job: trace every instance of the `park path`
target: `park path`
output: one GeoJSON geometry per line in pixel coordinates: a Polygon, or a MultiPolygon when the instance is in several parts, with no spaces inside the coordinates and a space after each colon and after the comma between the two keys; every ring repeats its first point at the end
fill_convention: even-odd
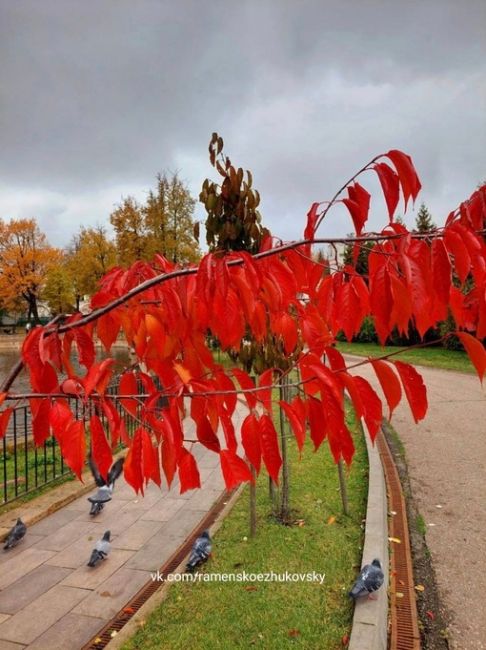
{"type": "MultiPolygon", "coordinates": [[[[95,519],[90,517],[86,494],[29,528],[25,539],[14,549],[8,552],[0,551],[0,650],[78,650],[94,636],[150,579],[151,572],[156,571],[183,543],[224,491],[224,483],[219,465],[219,456],[197,444],[193,450],[198,463],[202,485],[201,489],[180,494],[177,480],[170,491],[150,483],[143,497],[139,496],[120,478],[114,490],[113,499],[95,519]],[[112,550],[107,560],[94,569],[85,566],[95,542],[108,528],[112,534],[112,550]]],[[[234,422],[238,425],[246,414],[246,408],[238,404],[234,422]]],[[[184,430],[191,434],[191,423],[184,430]]]]}
{"type": "MultiPolygon", "coordinates": [[[[441,598],[452,619],[450,630],[452,638],[451,647],[455,650],[480,650],[486,647],[486,555],[485,551],[486,519],[486,395],[476,375],[471,375],[439,369],[419,367],[427,388],[429,409],[425,420],[415,426],[406,400],[393,413],[392,424],[404,445],[413,496],[427,527],[426,539],[436,573],[441,598]]],[[[350,371],[368,378],[376,388],[377,382],[373,371],[366,365],[350,371]]],[[[347,363],[361,359],[347,357],[347,363]]]]}

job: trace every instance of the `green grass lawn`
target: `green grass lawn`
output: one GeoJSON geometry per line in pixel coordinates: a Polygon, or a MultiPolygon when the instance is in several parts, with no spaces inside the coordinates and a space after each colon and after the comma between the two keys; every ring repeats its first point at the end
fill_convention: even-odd
{"type": "Polygon", "coordinates": [[[326,446],[314,454],[309,444],[304,450],[303,459],[299,461],[295,443],[290,444],[291,466],[291,504],[295,511],[295,520],[303,520],[303,525],[283,526],[269,516],[268,481],[266,473],[262,472],[257,484],[258,530],[254,540],[248,539],[248,487],[244,492],[213,540],[213,556],[203,569],[204,573],[224,573],[305,572],[314,571],[327,574],[324,584],[301,582],[290,583],[270,582],[239,583],[227,582],[176,583],[170,588],[167,599],[157,608],[133,638],[124,646],[125,650],[234,648],[260,647],[267,650],[298,647],[333,650],[342,647],[341,640],[344,634],[349,634],[352,617],[352,605],[347,593],[360,565],[363,534],[361,523],[365,515],[368,471],[365,443],[360,429],[353,424],[357,453],[347,478],[350,506],[350,517],[342,515],[337,469],[326,446]]]}
{"type": "MultiPolygon", "coordinates": [[[[469,373],[474,373],[475,371],[466,353],[461,351],[448,350],[440,347],[426,347],[411,349],[404,348],[403,352],[396,356],[397,359],[410,363],[419,365],[459,371],[469,373]]],[[[396,351],[400,349],[398,346],[381,346],[377,344],[369,343],[355,343],[339,342],[336,346],[341,353],[347,353],[362,356],[369,356],[376,357],[396,351]]]]}

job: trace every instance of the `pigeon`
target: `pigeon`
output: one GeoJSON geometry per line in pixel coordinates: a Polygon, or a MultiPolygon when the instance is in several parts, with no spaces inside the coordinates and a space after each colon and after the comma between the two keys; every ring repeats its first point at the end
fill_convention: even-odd
{"type": "Polygon", "coordinates": [[[97,466],[90,453],[88,459],[91,471],[98,489],[96,493],[87,500],[91,502],[90,515],[95,516],[104,508],[105,503],[111,500],[115,481],[119,477],[123,470],[124,458],[118,459],[111,467],[108,473],[106,482],[101,475],[97,466]]]}
{"type": "Polygon", "coordinates": [[[109,530],[104,533],[103,538],[96,542],[95,547],[92,552],[87,566],[94,567],[101,561],[105,559],[109,553],[111,548],[110,539],[110,532],[109,530]]]}
{"type": "Polygon", "coordinates": [[[211,540],[208,529],[206,530],[196,539],[193,545],[189,559],[189,560],[186,566],[186,572],[193,572],[197,566],[206,561],[210,556],[212,547],[211,544],[211,540]]]}
{"type": "Polygon", "coordinates": [[[26,533],[27,528],[20,518],[18,518],[16,523],[11,530],[6,538],[4,546],[4,550],[12,548],[18,544],[22,540],[26,533]]]}
{"type": "Polygon", "coordinates": [[[384,581],[384,575],[381,564],[380,559],[374,559],[370,565],[365,565],[362,569],[349,594],[349,596],[355,600],[361,597],[367,596],[371,599],[374,598],[370,595],[379,589],[382,585],[384,581]]]}

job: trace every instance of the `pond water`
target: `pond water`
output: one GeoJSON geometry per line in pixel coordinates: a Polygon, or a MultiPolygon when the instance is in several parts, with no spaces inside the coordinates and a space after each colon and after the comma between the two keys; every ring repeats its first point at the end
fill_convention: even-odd
{"type": "MultiPolygon", "coordinates": [[[[18,361],[20,354],[20,350],[11,349],[0,350],[0,385],[9,373],[11,369],[18,361]]],[[[112,356],[116,361],[115,374],[125,367],[129,360],[129,354],[127,349],[122,347],[114,347],[112,350],[112,356]]],[[[12,392],[18,393],[30,391],[30,384],[28,375],[24,368],[15,381],[12,388],[12,392]]],[[[97,348],[97,356],[99,360],[105,357],[104,350],[97,348]]],[[[82,368],[80,373],[82,377],[86,371],[82,368]]],[[[80,367],[75,365],[77,371],[80,367]]]]}

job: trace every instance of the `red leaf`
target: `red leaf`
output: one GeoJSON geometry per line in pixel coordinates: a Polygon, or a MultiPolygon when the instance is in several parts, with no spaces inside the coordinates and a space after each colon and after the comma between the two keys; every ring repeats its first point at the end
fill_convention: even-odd
{"type": "Polygon", "coordinates": [[[61,358],[61,353],[62,353],[60,340],[57,333],[50,334],[49,336],[46,336],[44,331],[39,340],[39,352],[41,360],[44,364],[51,363],[57,370],[61,370],[62,365],[61,358]]]}
{"type": "Polygon", "coordinates": [[[121,434],[121,418],[115,406],[112,402],[104,399],[101,403],[102,408],[107,420],[109,428],[110,433],[111,447],[113,451],[117,447],[121,434]]]}
{"type": "Polygon", "coordinates": [[[283,401],[279,401],[280,405],[287,417],[289,421],[291,426],[298,445],[299,452],[301,452],[305,441],[305,424],[303,420],[296,411],[294,406],[283,401]]]}
{"type": "MultiPolygon", "coordinates": [[[[138,396],[138,389],[136,377],[133,372],[130,371],[123,374],[119,383],[119,394],[124,395],[131,395],[138,396]]],[[[135,417],[137,416],[137,400],[130,398],[122,398],[120,401],[125,410],[135,417]]]]}
{"type": "Polygon", "coordinates": [[[435,238],[432,242],[432,272],[434,288],[435,292],[442,304],[448,304],[451,282],[451,263],[446,248],[442,239],[435,238]]]}
{"type": "MultiPolygon", "coordinates": [[[[372,312],[374,316],[376,329],[380,343],[384,345],[386,339],[390,332],[390,327],[389,323],[392,306],[392,295],[390,285],[390,277],[386,266],[380,266],[375,270],[372,262],[374,257],[373,252],[369,255],[370,277],[370,304],[372,312]]],[[[380,250],[375,246],[377,256],[380,250]]]]}
{"type": "Polygon", "coordinates": [[[98,337],[101,341],[107,353],[109,353],[113,344],[116,340],[120,329],[120,324],[117,319],[114,318],[111,313],[107,313],[99,318],[96,323],[96,330],[98,337]]]}
{"type": "Polygon", "coordinates": [[[31,385],[34,391],[39,392],[47,393],[55,391],[58,387],[58,383],[57,374],[54,368],[48,363],[44,364],[41,359],[39,348],[40,338],[44,331],[41,326],[33,328],[24,341],[22,347],[22,359],[30,373],[30,377],[31,385]]]}
{"type": "MultiPolygon", "coordinates": [[[[232,368],[231,372],[237,380],[243,390],[250,390],[255,388],[254,382],[248,374],[242,370],[237,368],[232,368]]],[[[256,408],[257,400],[254,392],[245,392],[244,395],[250,410],[256,408]]]]}
{"type": "Polygon", "coordinates": [[[49,411],[49,422],[55,436],[59,439],[61,438],[64,432],[69,426],[73,419],[73,415],[67,403],[63,400],[54,400],[49,411]]]}
{"type": "Polygon", "coordinates": [[[35,399],[30,400],[32,415],[32,430],[35,446],[41,446],[50,437],[50,416],[51,404],[50,399],[46,398],[41,400],[35,399]]]}
{"type": "Polygon", "coordinates": [[[376,359],[371,359],[371,362],[381,386],[389,408],[389,418],[391,418],[393,411],[400,402],[402,393],[400,383],[398,378],[394,372],[391,365],[382,360],[376,359]]]}
{"type": "Polygon", "coordinates": [[[273,481],[278,484],[278,476],[282,463],[279,448],[277,432],[272,420],[268,415],[264,414],[260,418],[261,443],[262,457],[268,472],[273,481]]]}
{"type": "Polygon", "coordinates": [[[158,448],[153,446],[151,438],[149,434],[145,428],[142,428],[142,445],[143,467],[143,473],[146,484],[150,479],[160,487],[161,483],[158,452],[158,448]]]}
{"type": "Polygon", "coordinates": [[[410,156],[398,150],[390,150],[386,155],[393,163],[396,169],[402,189],[406,211],[408,200],[411,196],[414,202],[421,188],[420,182],[410,156]]]}
{"type": "Polygon", "coordinates": [[[84,387],[86,396],[89,396],[93,391],[96,388],[99,394],[104,394],[108,383],[111,377],[112,370],[112,366],[114,363],[114,359],[106,359],[101,362],[92,365],[83,380],[84,387]]]}
{"type": "Polygon", "coordinates": [[[162,435],[162,444],[161,448],[162,466],[169,488],[170,488],[177,466],[177,459],[181,450],[182,442],[179,438],[173,419],[170,413],[164,411],[162,420],[157,422],[162,435]]]}
{"type": "Polygon", "coordinates": [[[454,267],[461,282],[463,284],[471,269],[471,259],[466,246],[461,237],[457,232],[453,231],[449,228],[444,230],[444,238],[445,244],[448,250],[454,257],[454,267]]]}
{"type": "Polygon", "coordinates": [[[82,480],[82,473],[84,466],[86,451],[86,439],[84,422],[81,420],[73,420],[67,429],[59,439],[59,443],[61,448],[61,452],[65,462],[79,479],[82,480]]]}
{"type": "Polygon", "coordinates": [[[100,472],[101,476],[106,480],[110,468],[113,461],[111,449],[106,437],[104,429],[98,416],[93,414],[90,419],[91,445],[91,452],[100,472]]]}
{"type": "Polygon", "coordinates": [[[144,483],[142,469],[143,456],[142,437],[142,429],[138,428],[135,432],[132,442],[124,461],[124,476],[127,483],[133,487],[137,494],[140,492],[144,494],[143,483],[144,483]]]}
{"type": "Polygon", "coordinates": [[[309,396],[307,399],[308,413],[308,417],[311,439],[314,445],[314,451],[316,451],[326,437],[327,429],[325,413],[321,401],[313,397],[309,396]]]}
{"type": "Polygon", "coordinates": [[[354,446],[352,437],[345,423],[344,412],[342,404],[342,398],[337,397],[331,388],[327,385],[323,383],[321,386],[322,404],[325,412],[325,420],[327,428],[327,435],[331,451],[336,464],[342,456],[347,464],[351,463],[354,452],[354,446]]]}
{"type": "Polygon", "coordinates": [[[193,489],[200,488],[201,486],[199,473],[196,462],[192,454],[182,447],[178,461],[178,470],[180,485],[180,493],[182,494],[187,491],[193,489]]]}
{"type": "Polygon", "coordinates": [[[470,359],[473,364],[482,383],[483,378],[486,368],[486,352],[482,343],[475,337],[465,332],[456,332],[457,335],[464,347],[470,359]]]}
{"type": "Polygon", "coordinates": [[[307,222],[306,227],[304,231],[304,240],[313,240],[315,235],[315,229],[317,221],[319,216],[318,211],[320,203],[313,203],[307,215],[307,222]]]}
{"type": "Polygon", "coordinates": [[[349,199],[343,199],[343,202],[349,210],[355,227],[356,233],[359,236],[368,217],[370,201],[370,194],[357,182],[347,188],[349,197],[349,199]]]}
{"type": "Polygon", "coordinates": [[[95,359],[95,350],[93,341],[91,337],[85,329],[78,327],[73,330],[73,335],[78,351],[79,363],[89,369],[92,365],[95,359]]]}
{"type": "Polygon", "coordinates": [[[237,401],[237,396],[235,387],[231,379],[223,372],[219,372],[215,374],[215,380],[219,390],[224,391],[234,391],[224,394],[223,397],[229,416],[231,416],[235,409],[237,401]]]}
{"type": "Polygon", "coordinates": [[[241,437],[243,448],[248,459],[258,474],[261,466],[260,424],[259,421],[255,415],[251,414],[246,417],[241,426],[241,437]]]}
{"type": "Polygon", "coordinates": [[[7,429],[10,418],[13,411],[13,407],[9,407],[2,412],[0,414],[0,440],[5,436],[6,430],[7,429]]]}
{"type": "Polygon", "coordinates": [[[329,361],[329,365],[334,372],[345,370],[346,366],[344,358],[342,354],[335,347],[327,346],[324,351],[329,361]]]}
{"type": "Polygon", "coordinates": [[[215,433],[212,428],[207,416],[203,415],[196,422],[196,432],[199,442],[212,451],[219,453],[220,449],[220,444],[218,439],[215,433]]]}
{"type": "Polygon", "coordinates": [[[253,480],[251,472],[247,464],[235,453],[226,449],[220,450],[221,467],[227,490],[231,490],[236,487],[242,482],[253,480]]]}
{"type": "Polygon", "coordinates": [[[394,364],[400,376],[405,392],[409,404],[415,421],[417,423],[424,418],[428,408],[426,388],[420,375],[413,366],[403,362],[395,361],[394,364]]]}
{"type": "Polygon", "coordinates": [[[397,174],[387,164],[382,162],[374,165],[374,169],[378,175],[387,206],[390,220],[392,221],[399,199],[399,179],[397,174]]]}
{"type": "Polygon", "coordinates": [[[231,451],[236,452],[237,447],[237,443],[234,426],[230,416],[223,405],[218,405],[218,412],[223,431],[225,437],[226,445],[231,451]]]}
{"type": "Polygon", "coordinates": [[[298,333],[296,324],[293,318],[286,312],[285,312],[278,317],[274,319],[272,324],[272,328],[275,334],[282,337],[285,353],[290,355],[294,350],[298,341],[298,333]]]}
{"type": "Polygon", "coordinates": [[[372,441],[374,441],[381,426],[383,417],[381,401],[376,393],[366,379],[359,376],[353,377],[355,385],[360,396],[363,406],[363,416],[365,421],[372,441]]]}

